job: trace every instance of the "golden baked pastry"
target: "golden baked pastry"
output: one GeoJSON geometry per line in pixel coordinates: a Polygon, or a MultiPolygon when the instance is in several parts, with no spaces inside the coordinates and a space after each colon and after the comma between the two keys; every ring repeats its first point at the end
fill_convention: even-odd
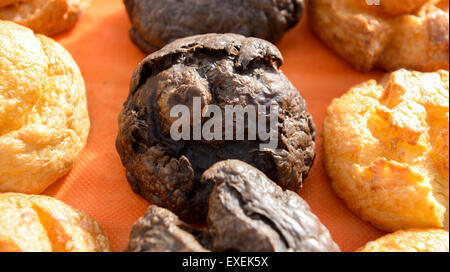
{"type": "Polygon", "coordinates": [[[391,231],[402,229],[435,227],[448,229],[449,183],[449,72],[442,70],[432,73],[414,72],[402,69],[388,75],[378,83],[372,80],[355,87],[338,99],[334,99],[328,109],[323,128],[325,165],[335,191],[346,203],[351,210],[380,229],[391,231]]]}
{"type": "Polygon", "coordinates": [[[374,241],[368,243],[357,251],[361,252],[449,252],[449,235],[448,231],[441,229],[412,229],[408,230],[402,230],[382,237],[374,241]]]}
{"type": "Polygon", "coordinates": [[[35,31],[35,32],[47,35],[54,35],[63,31],[73,26],[81,15],[85,12],[89,5],[91,0],[0,0],[0,20],[9,20],[25,26],[35,31]]]}
{"type": "Polygon", "coordinates": [[[0,8],[13,4],[25,2],[28,0],[0,0],[0,8]]]}
{"type": "Polygon", "coordinates": [[[90,216],[84,212],[73,208],[56,199],[45,196],[20,194],[16,193],[2,193],[0,196],[0,252],[98,252],[111,251],[109,241],[105,232],[99,224],[90,216]]]}
{"type": "Polygon", "coordinates": [[[390,71],[404,68],[427,72],[449,68],[449,0],[400,0],[380,1],[380,5],[368,5],[365,0],[310,0],[308,10],[309,24],[313,31],[331,48],[360,71],[370,71],[374,66],[390,71]]]}
{"type": "Polygon", "coordinates": [[[24,27],[8,21],[0,21],[0,192],[40,193],[70,170],[76,158],[86,143],[90,125],[87,108],[84,82],[78,67],[68,52],[56,42],[42,35],[34,35],[32,31],[24,27]]]}

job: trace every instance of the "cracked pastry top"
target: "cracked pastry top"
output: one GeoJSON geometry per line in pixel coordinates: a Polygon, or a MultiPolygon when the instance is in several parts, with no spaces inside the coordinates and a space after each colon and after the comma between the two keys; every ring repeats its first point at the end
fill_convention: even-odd
{"type": "Polygon", "coordinates": [[[386,235],[374,241],[368,243],[357,251],[362,252],[449,252],[449,234],[447,230],[439,229],[411,229],[407,230],[401,230],[391,234],[386,235]]]}
{"type": "Polygon", "coordinates": [[[288,190],[284,191],[259,170],[241,161],[235,160],[229,160],[216,163],[203,174],[202,180],[215,185],[209,197],[209,203],[206,227],[202,228],[191,226],[180,220],[176,215],[165,209],[152,205],[144,216],[134,223],[130,236],[130,241],[125,251],[137,252],[141,251],[158,252],[164,251],[175,252],[191,251],[202,252],[208,251],[229,252],[322,252],[339,251],[328,230],[311,211],[307,203],[296,193],[288,190]]]}
{"type": "Polygon", "coordinates": [[[333,100],[328,109],[323,128],[325,165],[335,191],[346,203],[351,210],[380,229],[391,231],[402,229],[435,227],[448,229],[449,183],[449,73],[443,70],[432,73],[422,73],[413,71],[399,70],[388,75],[379,82],[372,80],[355,87],[338,99],[333,100]]]}
{"type": "Polygon", "coordinates": [[[37,195],[30,195],[14,193],[0,193],[0,252],[102,252],[111,250],[108,238],[105,232],[99,224],[90,216],[82,211],[73,208],[56,199],[50,197],[37,195]]]}
{"type": "MultiPolygon", "coordinates": [[[[248,163],[263,171],[268,177],[285,189],[299,191],[312,165],[315,155],[315,128],[311,116],[306,110],[306,104],[298,91],[283,74],[280,69],[282,62],[281,54],[275,46],[265,41],[234,34],[206,34],[177,40],[149,56],[140,63],[133,76],[129,96],[119,117],[119,132],[116,143],[117,150],[127,171],[127,179],[134,190],[152,203],[173,211],[184,220],[201,224],[206,218],[206,201],[210,186],[199,181],[203,172],[216,162],[228,159],[238,159],[248,163]],[[176,141],[171,138],[170,129],[173,119],[169,114],[171,107],[178,103],[191,107],[193,97],[202,97],[202,111],[206,111],[209,105],[216,105],[225,113],[224,108],[229,105],[236,106],[259,105],[268,107],[274,104],[278,106],[278,147],[260,150],[260,144],[264,142],[258,138],[254,140],[184,140],[176,141]]],[[[269,120],[269,113],[262,117],[269,120]]],[[[237,124],[233,120],[233,131],[237,124]]]]}
{"type": "Polygon", "coordinates": [[[36,35],[29,29],[9,21],[0,21],[0,180],[0,192],[41,193],[51,184],[66,174],[71,168],[76,158],[86,143],[90,125],[87,108],[84,82],[78,66],[67,51],[56,42],[42,35],[36,35]]]}
{"type": "Polygon", "coordinates": [[[90,4],[91,0],[0,0],[0,20],[9,20],[27,27],[38,33],[49,35],[55,35],[73,26],[81,15],[85,12],[90,4]]]}
{"type": "Polygon", "coordinates": [[[178,1],[174,0],[124,0],[125,5],[131,22],[133,26],[129,32],[131,40],[145,52],[150,54],[176,39],[200,34],[213,33],[234,33],[246,36],[260,38],[273,42],[277,42],[287,30],[296,25],[300,19],[304,8],[304,0],[193,0],[178,1]]]}
{"type": "Polygon", "coordinates": [[[321,40],[357,69],[361,71],[368,71],[375,67],[390,71],[394,71],[401,68],[416,70],[424,72],[433,72],[439,69],[449,69],[449,0],[398,0],[380,1],[380,5],[368,5],[365,0],[309,0],[308,14],[309,25],[321,40]]]}

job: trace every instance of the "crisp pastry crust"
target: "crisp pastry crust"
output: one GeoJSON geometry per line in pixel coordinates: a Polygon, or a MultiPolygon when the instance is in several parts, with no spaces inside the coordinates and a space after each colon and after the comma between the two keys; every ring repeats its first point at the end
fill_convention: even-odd
{"type": "Polygon", "coordinates": [[[77,65],[68,52],[56,42],[42,35],[34,35],[32,31],[24,27],[11,22],[0,21],[0,179],[0,192],[40,193],[70,170],[76,158],[86,143],[90,125],[87,108],[84,81],[77,65]]]}
{"type": "Polygon", "coordinates": [[[73,26],[81,15],[85,12],[89,5],[91,0],[0,0],[0,20],[9,20],[25,26],[35,31],[35,32],[47,35],[55,35],[73,26]]]}
{"type": "Polygon", "coordinates": [[[375,67],[379,67],[388,71],[392,71],[402,68],[428,72],[449,68],[449,0],[410,0],[380,1],[380,6],[368,6],[365,0],[342,0],[338,1],[326,0],[310,0],[308,10],[309,24],[313,31],[331,48],[360,71],[368,71],[375,67]]]}
{"type": "Polygon", "coordinates": [[[325,165],[335,191],[346,203],[351,210],[380,229],[391,231],[411,228],[448,227],[449,183],[449,88],[448,71],[443,70],[432,73],[423,73],[400,70],[386,76],[380,83],[372,80],[355,87],[338,99],[334,100],[328,109],[323,128],[325,165]]]}
{"type": "Polygon", "coordinates": [[[110,246],[109,241],[105,232],[99,224],[90,216],[84,212],[73,208],[56,199],[45,196],[20,194],[16,193],[4,193],[0,195],[0,252],[93,252],[110,251],[110,246]]]}
{"type": "Polygon", "coordinates": [[[15,4],[22,3],[27,1],[29,0],[0,0],[0,8],[10,5],[15,4]]]}
{"type": "Polygon", "coordinates": [[[448,231],[440,229],[412,229],[410,230],[402,230],[382,237],[374,241],[370,242],[358,250],[360,252],[449,252],[449,235],[448,231]]]}

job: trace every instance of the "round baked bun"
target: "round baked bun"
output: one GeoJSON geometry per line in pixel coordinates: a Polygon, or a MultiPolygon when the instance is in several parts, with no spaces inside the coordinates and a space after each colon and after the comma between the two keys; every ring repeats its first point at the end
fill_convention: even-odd
{"type": "MultiPolygon", "coordinates": [[[[315,126],[304,99],[282,71],[283,58],[277,47],[265,40],[234,34],[204,34],[176,40],[143,60],[136,69],[131,82],[129,95],[119,116],[119,131],[116,143],[116,148],[126,170],[127,179],[134,191],[153,204],[158,205],[171,211],[188,223],[200,225],[204,224],[207,216],[208,198],[211,188],[210,183],[201,181],[201,175],[217,162],[230,159],[240,160],[255,167],[284,189],[299,192],[313,164],[315,157],[315,126]],[[207,137],[175,139],[172,132],[177,121],[171,114],[178,104],[193,109],[193,100],[200,98],[203,113],[214,107],[225,122],[212,129],[220,135],[211,138],[207,137]],[[259,135],[251,139],[248,132],[252,130],[250,118],[241,118],[232,113],[228,115],[227,108],[268,108],[274,105],[277,127],[272,129],[279,139],[271,146],[262,146],[268,142],[259,135]],[[240,141],[234,136],[241,127],[246,131],[240,141]],[[226,115],[233,118],[227,125],[226,115]],[[225,136],[226,132],[232,132],[232,137],[225,136]],[[246,121],[240,124],[239,119],[246,121]]],[[[253,111],[259,122],[269,124],[271,120],[270,113],[253,111]]],[[[186,122],[186,131],[195,130],[198,123],[192,118],[186,122]]],[[[204,115],[198,119],[202,127],[209,118],[204,115]]],[[[256,124],[257,129],[264,127],[256,124]]],[[[251,115],[251,110],[244,115],[251,115]]]]}
{"type": "Polygon", "coordinates": [[[368,5],[365,0],[310,0],[308,10],[309,25],[321,40],[360,71],[368,71],[375,67],[391,71],[404,68],[427,72],[449,68],[449,0],[382,0],[379,5],[368,5]]]}
{"type": "Polygon", "coordinates": [[[109,241],[105,232],[99,224],[90,216],[84,212],[73,208],[56,199],[50,197],[37,195],[30,195],[14,193],[2,193],[0,196],[0,252],[99,252],[110,251],[110,246],[109,241]]]}
{"type": "Polygon", "coordinates": [[[0,20],[9,20],[25,26],[35,31],[35,32],[47,35],[55,35],[71,27],[76,23],[78,19],[86,10],[90,4],[91,0],[0,0],[0,20]]]}
{"type": "Polygon", "coordinates": [[[145,53],[152,53],[162,48],[175,40],[191,36],[210,33],[233,33],[262,39],[272,42],[278,42],[288,30],[295,26],[301,19],[305,4],[305,0],[252,0],[240,1],[232,0],[185,0],[181,1],[173,0],[123,0],[132,26],[129,32],[130,39],[145,53]]]}
{"type": "Polygon", "coordinates": [[[449,252],[449,235],[448,231],[441,229],[412,229],[410,230],[402,230],[382,237],[374,241],[370,242],[358,250],[360,252],[449,252]]]}
{"type": "Polygon", "coordinates": [[[0,21],[0,179],[0,192],[41,193],[51,184],[67,173],[71,168],[76,158],[86,143],[90,125],[87,108],[84,82],[79,69],[69,53],[58,43],[44,36],[34,35],[32,31],[24,27],[8,21],[0,21]]]}
{"type": "Polygon", "coordinates": [[[335,191],[346,203],[351,210],[380,229],[391,231],[402,229],[435,227],[448,229],[449,179],[449,78],[448,71],[424,73],[400,70],[386,76],[378,83],[372,80],[355,87],[338,99],[333,100],[328,109],[323,128],[325,165],[335,191]]]}
{"type": "Polygon", "coordinates": [[[28,1],[26,0],[0,0],[0,8],[1,8],[14,4],[22,3],[28,1]]]}

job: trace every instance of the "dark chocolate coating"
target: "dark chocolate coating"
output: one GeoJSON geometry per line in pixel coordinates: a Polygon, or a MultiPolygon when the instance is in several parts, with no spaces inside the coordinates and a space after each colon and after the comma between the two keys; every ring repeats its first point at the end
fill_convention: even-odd
{"type": "Polygon", "coordinates": [[[328,230],[311,211],[307,203],[298,195],[291,191],[284,191],[259,170],[247,164],[237,160],[226,160],[214,165],[203,174],[202,181],[215,184],[209,198],[208,223],[206,228],[194,228],[181,221],[172,213],[164,209],[152,205],[144,217],[140,218],[133,226],[127,251],[203,251],[274,252],[331,252],[339,251],[339,247],[334,243],[328,230]]]}
{"type": "Polygon", "coordinates": [[[294,26],[300,20],[304,7],[304,0],[182,0],[124,0],[125,5],[131,22],[133,26],[130,31],[130,37],[144,52],[149,53],[156,51],[175,39],[201,34],[212,33],[235,33],[250,37],[256,37],[273,42],[277,42],[287,30],[294,26]]]}
{"type": "Polygon", "coordinates": [[[168,210],[154,205],[151,205],[144,216],[138,219],[133,225],[128,246],[124,251],[137,252],[204,252],[209,251],[200,242],[207,243],[203,237],[205,235],[203,229],[196,229],[183,222],[174,214],[168,210]]]}
{"type": "Polygon", "coordinates": [[[145,58],[138,66],[133,76],[129,96],[119,117],[119,132],[116,143],[117,150],[127,171],[127,178],[135,192],[140,194],[153,204],[159,205],[172,211],[187,222],[201,224],[205,222],[207,207],[207,199],[211,189],[210,184],[201,182],[200,178],[204,171],[218,161],[230,159],[238,159],[254,166],[262,171],[271,179],[285,189],[299,191],[313,163],[315,152],[315,128],[311,116],[306,110],[306,105],[299,93],[278,68],[282,63],[281,55],[275,46],[265,41],[234,34],[207,34],[178,40],[145,58]],[[263,105],[268,106],[274,103],[278,106],[278,129],[279,139],[277,148],[260,151],[261,140],[206,141],[208,140],[174,141],[170,135],[171,118],[169,114],[173,101],[191,106],[192,96],[201,96],[205,108],[211,104],[219,106],[224,112],[225,105],[263,105]]]}

